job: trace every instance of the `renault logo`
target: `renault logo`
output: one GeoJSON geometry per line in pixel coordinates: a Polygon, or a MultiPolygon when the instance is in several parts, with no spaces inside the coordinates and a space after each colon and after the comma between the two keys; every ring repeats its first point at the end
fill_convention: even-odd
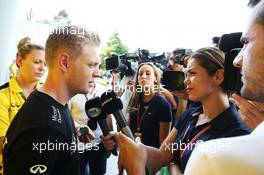
{"type": "Polygon", "coordinates": [[[39,164],[37,165],[35,165],[30,168],[30,172],[33,174],[41,174],[45,172],[46,172],[47,168],[47,166],[39,164]]]}

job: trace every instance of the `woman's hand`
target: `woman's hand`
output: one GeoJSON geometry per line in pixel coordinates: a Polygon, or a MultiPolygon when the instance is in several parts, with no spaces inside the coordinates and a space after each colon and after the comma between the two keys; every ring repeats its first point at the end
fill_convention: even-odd
{"type": "Polygon", "coordinates": [[[119,174],[122,174],[123,172],[123,167],[124,167],[129,175],[145,175],[145,167],[147,160],[147,154],[146,147],[141,143],[139,138],[136,138],[136,142],[135,142],[123,134],[121,133],[120,132],[119,137],[120,151],[118,161],[119,174]]]}
{"type": "Polygon", "coordinates": [[[111,131],[108,135],[104,136],[101,137],[104,148],[108,151],[111,151],[112,150],[117,146],[118,142],[118,133],[116,132],[111,131]]]}

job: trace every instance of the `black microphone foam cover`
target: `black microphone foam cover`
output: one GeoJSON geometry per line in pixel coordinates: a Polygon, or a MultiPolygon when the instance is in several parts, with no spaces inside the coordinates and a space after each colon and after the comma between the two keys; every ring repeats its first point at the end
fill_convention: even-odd
{"type": "Polygon", "coordinates": [[[119,97],[118,97],[114,91],[108,91],[104,92],[101,96],[101,104],[103,109],[105,113],[110,114],[115,112],[119,110],[122,110],[123,106],[122,102],[119,97]]]}
{"type": "Polygon", "coordinates": [[[101,104],[101,102],[100,97],[95,97],[89,100],[85,103],[85,111],[89,119],[92,120],[97,121],[105,119],[107,116],[102,109],[101,104]]]}

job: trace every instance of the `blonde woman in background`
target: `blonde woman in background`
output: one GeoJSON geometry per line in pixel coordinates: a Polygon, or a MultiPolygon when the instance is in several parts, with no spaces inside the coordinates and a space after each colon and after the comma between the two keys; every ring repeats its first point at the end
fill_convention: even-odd
{"type": "MultiPolygon", "coordinates": [[[[20,40],[17,46],[16,63],[18,68],[18,72],[17,76],[11,78],[10,81],[1,86],[0,87],[0,147],[2,148],[3,144],[4,137],[9,126],[16,114],[27,98],[33,90],[40,86],[39,81],[44,74],[46,69],[46,65],[44,55],[44,47],[40,45],[33,43],[29,37],[25,37],[20,40]]],[[[0,173],[2,172],[2,149],[0,151],[0,164],[1,168],[0,173]]]]}

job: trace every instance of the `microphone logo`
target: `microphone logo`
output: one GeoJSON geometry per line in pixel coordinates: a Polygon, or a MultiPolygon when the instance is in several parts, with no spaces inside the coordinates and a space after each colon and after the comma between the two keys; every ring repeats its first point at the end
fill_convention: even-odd
{"type": "Polygon", "coordinates": [[[106,99],[106,100],[102,102],[102,106],[104,106],[108,103],[112,101],[112,98],[108,98],[110,99],[106,99]]]}
{"type": "Polygon", "coordinates": [[[88,109],[87,112],[90,117],[95,118],[99,116],[102,112],[103,111],[99,108],[95,107],[88,109]]]}

